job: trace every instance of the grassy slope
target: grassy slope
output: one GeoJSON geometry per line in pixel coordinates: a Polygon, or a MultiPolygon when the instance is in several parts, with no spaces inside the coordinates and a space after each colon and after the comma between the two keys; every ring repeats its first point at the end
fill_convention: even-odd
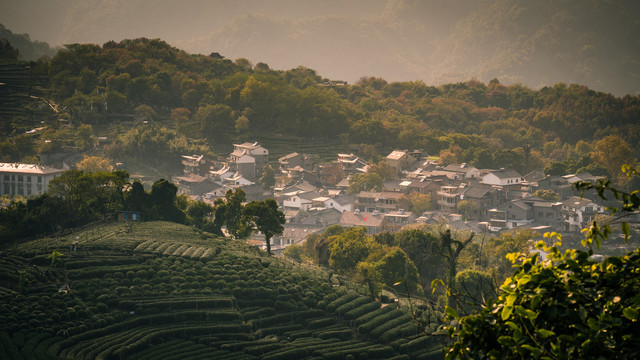
{"type": "MultiPolygon", "coordinates": [[[[146,222],[126,226],[122,223],[114,223],[87,229],[65,237],[40,239],[13,246],[2,253],[0,259],[0,330],[0,358],[72,359],[119,358],[146,359],[254,359],[333,359],[356,358],[440,358],[441,352],[437,337],[420,336],[421,330],[402,309],[381,308],[380,304],[359,293],[356,285],[333,286],[327,273],[322,270],[267,257],[243,243],[214,237],[181,225],[163,222],[146,222]],[[64,254],[52,267],[50,256],[54,250],[64,254]],[[68,293],[57,291],[65,283],[70,289],[68,293]]],[[[438,315],[433,313],[430,329],[436,326],[438,315]]]]}

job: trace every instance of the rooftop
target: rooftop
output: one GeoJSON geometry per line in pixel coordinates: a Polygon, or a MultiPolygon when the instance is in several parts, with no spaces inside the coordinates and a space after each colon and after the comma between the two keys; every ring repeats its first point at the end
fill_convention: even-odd
{"type": "Polygon", "coordinates": [[[28,174],[43,175],[48,174],[61,173],[65,171],[64,169],[60,169],[41,165],[33,164],[9,163],[0,163],[0,173],[15,173],[28,174]]]}
{"type": "Polygon", "coordinates": [[[404,156],[406,155],[406,151],[399,150],[395,150],[391,152],[386,158],[392,160],[398,160],[404,156]]]}

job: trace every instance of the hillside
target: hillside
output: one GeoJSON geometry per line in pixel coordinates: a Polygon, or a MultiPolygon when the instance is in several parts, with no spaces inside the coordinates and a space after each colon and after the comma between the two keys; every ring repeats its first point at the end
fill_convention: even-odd
{"type": "Polygon", "coordinates": [[[20,59],[28,61],[32,61],[44,56],[52,56],[55,54],[55,50],[50,47],[48,43],[35,40],[31,40],[29,34],[15,34],[0,23],[0,39],[7,39],[13,47],[19,49],[20,59]]]}
{"type": "Polygon", "coordinates": [[[437,328],[441,314],[431,313],[426,328],[411,320],[406,308],[381,304],[364,295],[364,289],[349,283],[339,285],[335,278],[320,269],[297,265],[278,259],[267,257],[243,243],[215,237],[181,225],[159,222],[129,224],[115,223],[91,227],[67,236],[34,240],[4,248],[0,262],[0,325],[0,357],[15,359],[114,359],[333,359],[356,358],[379,359],[432,359],[442,357],[438,337],[423,335],[437,328]]]}
{"type": "Polygon", "coordinates": [[[621,96],[640,92],[638,56],[640,47],[636,34],[640,32],[638,3],[630,0],[544,1],[483,0],[421,1],[410,0],[340,1],[245,1],[241,2],[189,0],[179,4],[163,1],[160,7],[156,1],[59,1],[54,3],[33,0],[38,6],[26,6],[20,2],[7,5],[4,18],[0,14],[0,22],[55,45],[90,42],[101,44],[108,41],[139,37],[160,38],[191,53],[207,54],[217,52],[231,59],[245,57],[254,62],[262,61],[277,69],[287,69],[305,65],[330,78],[356,82],[361,76],[377,76],[392,81],[420,80],[433,84],[464,81],[473,77],[485,82],[495,78],[506,84],[521,83],[529,87],[538,88],[560,82],[584,84],[593,89],[621,96]]]}

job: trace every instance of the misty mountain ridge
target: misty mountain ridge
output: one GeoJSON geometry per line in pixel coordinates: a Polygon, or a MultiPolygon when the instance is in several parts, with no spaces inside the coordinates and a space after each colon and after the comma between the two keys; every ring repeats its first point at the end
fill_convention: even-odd
{"type": "Polygon", "coordinates": [[[59,2],[57,11],[65,13],[60,30],[50,29],[51,42],[101,42],[139,37],[160,38],[191,53],[207,54],[217,52],[230,59],[244,57],[255,63],[263,62],[275,69],[289,69],[302,65],[316,70],[325,77],[356,82],[361,76],[378,76],[390,81],[422,80],[429,84],[456,82],[476,78],[485,82],[497,77],[503,84],[520,83],[537,88],[560,82],[584,84],[594,89],[619,95],[635,94],[640,91],[640,42],[636,34],[640,33],[640,4],[626,0],[551,1],[547,0],[533,2],[506,0],[455,0],[442,3],[434,0],[382,0],[345,2],[333,0],[324,2],[279,0],[267,3],[255,0],[241,2],[192,0],[177,4],[170,1],[112,1],[90,0],[81,2],[59,2]]]}

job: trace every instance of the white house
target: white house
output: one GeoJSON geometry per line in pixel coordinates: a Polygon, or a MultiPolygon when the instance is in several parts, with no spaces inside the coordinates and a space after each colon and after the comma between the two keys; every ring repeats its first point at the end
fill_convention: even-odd
{"type": "Polygon", "coordinates": [[[320,194],[314,191],[302,192],[304,191],[296,191],[292,192],[283,194],[284,199],[283,202],[283,208],[293,208],[302,210],[306,211],[314,205],[314,199],[320,198],[322,196],[320,194]]]}
{"type": "Polygon", "coordinates": [[[356,198],[352,195],[344,194],[346,195],[340,195],[330,198],[324,203],[327,208],[333,208],[341,212],[341,213],[346,211],[353,212],[355,208],[356,198]]]}
{"type": "Polygon", "coordinates": [[[0,195],[17,195],[28,196],[41,194],[47,191],[49,182],[66,171],[66,169],[60,169],[34,164],[4,163],[0,163],[0,195]]]}
{"type": "Polygon", "coordinates": [[[482,183],[490,185],[497,185],[501,186],[512,185],[516,185],[522,183],[524,180],[522,176],[518,172],[511,170],[499,169],[501,170],[495,170],[488,173],[482,177],[482,183]]]}
{"type": "Polygon", "coordinates": [[[254,182],[250,181],[242,176],[240,173],[235,173],[234,175],[227,177],[223,178],[222,180],[223,184],[230,185],[236,185],[245,186],[254,184],[254,182]]]}
{"type": "Polygon", "coordinates": [[[587,199],[574,196],[562,202],[562,207],[565,231],[580,231],[595,219],[595,215],[604,213],[604,207],[599,205],[587,199]]]}

